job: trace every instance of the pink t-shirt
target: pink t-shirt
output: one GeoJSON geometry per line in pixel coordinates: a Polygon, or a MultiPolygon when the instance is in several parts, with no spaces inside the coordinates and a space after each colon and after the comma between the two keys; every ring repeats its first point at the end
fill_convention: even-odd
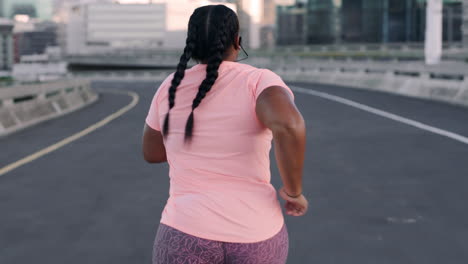
{"type": "MultiPolygon", "coordinates": [[[[268,239],[279,232],[284,222],[283,216],[275,188],[270,184],[270,166],[269,153],[271,148],[272,132],[260,123],[255,112],[256,99],[263,90],[271,86],[280,86],[285,88],[294,100],[294,94],[278,75],[270,70],[230,61],[223,61],[220,66],[218,78],[198,107],[194,111],[194,127],[191,145],[184,145],[184,135],[186,122],[191,110],[191,106],[200,85],[206,75],[206,64],[198,64],[186,70],[184,77],[177,89],[174,106],[170,112],[170,125],[168,137],[164,141],[169,166],[170,188],[169,192],[170,196],[162,213],[161,222],[186,233],[206,239],[229,242],[256,242],[268,239]]],[[[164,80],[155,94],[146,119],[147,125],[160,132],[168,109],[168,92],[174,72],[164,80]]]]}

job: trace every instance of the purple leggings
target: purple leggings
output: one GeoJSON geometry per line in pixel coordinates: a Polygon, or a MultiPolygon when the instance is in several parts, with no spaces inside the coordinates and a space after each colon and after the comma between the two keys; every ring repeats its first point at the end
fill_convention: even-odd
{"type": "Polygon", "coordinates": [[[205,239],[184,233],[167,225],[160,223],[154,243],[152,262],[154,264],[242,264],[285,264],[288,256],[289,242],[287,229],[285,224],[277,234],[266,240],[254,243],[239,243],[223,242],[205,239]]]}

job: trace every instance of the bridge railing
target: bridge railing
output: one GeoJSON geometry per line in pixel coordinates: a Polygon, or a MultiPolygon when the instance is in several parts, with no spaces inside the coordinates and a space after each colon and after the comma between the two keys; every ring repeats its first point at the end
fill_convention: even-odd
{"type": "MultiPolygon", "coordinates": [[[[379,43],[358,43],[336,44],[330,44],[322,45],[318,44],[306,45],[293,45],[277,46],[273,49],[276,51],[293,52],[334,52],[338,51],[345,52],[354,52],[391,51],[417,51],[424,50],[424,42],[402,42],[400,43],[389,43],[385,44],[379,43]]],[[[443,43],[443,50],[463,50],[464,46],[462,42],[453,42],[451,43],[443,43]]]]}
{"type": "Polygon", "coordinates": [[[328,62],[313,63],[310,61],[303,61],[299,60],[294,64],[270,64],[270,66],[264,65],[271,69],[288,81],[295,81],[313,83],[322,83],[394,93],[402,95],[427,99],[447,102],[460,105],[468,106],[468,73],[465,65],[460,65],[461,68],[457,70],[444,67],[435,68],[422,65],[409,64],[405,66],[401,65],[383,64],[369,63],[365,64],[328,62]]]}
{"type": "Polygon", "coordinates": [[[85,88],[89,90],[89,81],[83,80],[62,80],[51,82],[37,82],[25,84],[17,84],[4,88],[0,89],[0,107],[4,107],[9,106],[26,101],[42,99],[61,94],[73,92],[75,88],[76,89],[80,90],[85,88]]]}

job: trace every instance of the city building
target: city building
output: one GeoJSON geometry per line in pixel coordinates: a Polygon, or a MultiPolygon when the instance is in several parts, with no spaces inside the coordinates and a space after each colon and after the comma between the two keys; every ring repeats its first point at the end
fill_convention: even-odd
{"type": "Polygon", "coordinates": [[[146,46],[150,47],[155,46],[160,47],[163,45],[164,39],[166,12],[165,4],[154,4],[150,5],[132,4],[120,5],[122,4],[92,4],[85,7],[86,16],[85,31],[87,44],[94,45],[108,45],[116,47],[137,46],[146,46]]]}
{"type": "Polygon", "coordinates": [[[147,49],[179,49],[185,46],[189,18],[195,9],[201,6],[212,4],[222,4],[236,11],[236,5],[228,0],[213,1],[205,0],[172,0],[168,1],[156,0],[152,3],[140,4],[132,4],[106,3],[106,0],[77,0],[71,3],[67,2],[54,19],[59,22],[59,42],[66,54],[89,54],[103,52],[108,52],[112,49],[126,49],[130,48],[147,49]]]}
{"type": "Polygon", "coordinates": [[[296,2],[296,0],[275,0],[276,5],[285,6],[291,6],[295,4],[296,2]]]}
{"type": "Polygon", "coordinates": [[[61,56],[61,52],[59,47],[47,47],[45,51],[41,54],[25,55],[21,56],[20,62],[14,64],[12,74],[15,80],[26,81],[47,81],[61,79],[67,75],[67,62],[63,61],[61,56]]]}
{"type": "MultiPolygon", "coordinates": [[[[420,0],[309,0],[307,5],[308,11],[308,43],[314,44],[319,43],[371,43],[408,42],[424,42],[426,9],[426,0],[420,0]]],[[[462,9],[461,0],[444,0],[443,9],[443,41],[448,42],[459,42],[462,38],[461,28],[462,22],[462,9]]]]}
{"type": "Polygon", "coordinates": [[[32,17],[38,18],[44,20],[50,20],[52,17],[53,8],[52,4],[53,4],[52,0],[3,0],[3,16],[9,18],[13,18],[15,14],[26,14],[32,17]]]}
{"type": "Polygon", "coordinates": [[[466,2],[464,2],[463,5],[463,24],[462,28],[463,32],[463,39],[464,47],[467,48],[468,48],[468,3],[466,2]]]}
{"type": "Polygon", "coordinates": [[[52,47],[57,46],[57,26],[54,22],[48,21],[43,21],[31,20],[34,22],[16,22],[14,30],[14,62],[16,63],[20,62],[21,57],[25,55],[43,54],[48,47],[52,47]]]}
{"type": "Polygon", "coordinates": [[[277,5],[277,22],[276,43],[279,45],[303,45],[307,44],[307,9],[305,4],[301,2],[298,2],[292,5],[277,5]]]}
{"type": "Polygon", "coordinates": [[[166,14],[166,4],[124,4],[102,3],[90,3],[88,4],[82,4],[70,5],[66,19],[65,47],[66,54],[85,54],[106,51],[113,48],[143,47],[148,48],[163,47],[165,42],[166,14]]]}
{"type": "Polygon", "coordinates": [[[12,21],[4,18],[0,18],[0,76],[10,75],[8,73],[12,70],[13,60],[13,53],[14,55],[13,46],[13,39],[12,35],[13,31],[13,27],[14,25],[12,21]]]}
{"type": "MultiPolygon", "coordinates": [[[[184,47],[187,34],[188,25],[189,19],[194,10],[199,7],[207,5],[211,5],[222,4],[233,10],[235,13],[238,10],[234,1],[230,0],[168,0],[165,1],[167,9],[166,22],[165,43],[164,48],[173,49],[179,49],[184,47]]],[[[243,42],[248,43],[244,39],[243,42]]]]}
{"type": "Polygon", "coordinates": [[[67,11],[68,8],[73,5],[85,4],[96,3],[115,3],[116,0],[50,0],[52,4],[52,11],[53,19],[55,20],[59,20],[64,16],[67,11]]]}
{"type": "Polygon", "coordinates": [[[274,47],[276,43],[276,38],[275,34],[276,28],[276,5],[275,0],[264,0],[263,11],[263,17],[261,22],[260,37],[260,47],[270,49],[274,47]]]}
{"type": "Polygon", "coordinates": [[[308,10],[307,17],[308,22],[307,25],[307,42],[313,44],[328,43],[332,43],[339,42],[341,33],[341,11],[342,1],[324,0],[309,0],[307,6],[308,10]]]}
{"type": "Polygon", "coordinates": [[[445,2],[443,9],[443,40],[448,43],[455,42],[461,42],[463,38],[463,33],[462,29],[463,23],[463,5],[462,0],[457,1],[453,0],[445,2]]]}
{"type": "Polygon", "coordinates": [[[0,17],[4,17],[4,4],[5,0],[0,0],[0,17]]]}
{"type": "Polygon", "coordinates": [[[240,30],[246,47],[252,49],[269,48],[274,46],[276,38],[274,34],[276,25],[276,2],[273,0],[237,0],[237,12],[240,23],[240,30]]]}
{"type": "Polygon", "coordinates": [[[52,19],[57,25],[57,41],[59,46],[62,51],[62,54],[65,54],[67,50],[67,31],[69,28],[68,26],[70,21],[70,17],[72,18],[71,20],[72,24],[76,22],[74,19],[80,18],[72,15],[75,13],[72,9],[75,6],[94,3],[112,3],[114,0],[53,0],[53,15],[52,19]]]}

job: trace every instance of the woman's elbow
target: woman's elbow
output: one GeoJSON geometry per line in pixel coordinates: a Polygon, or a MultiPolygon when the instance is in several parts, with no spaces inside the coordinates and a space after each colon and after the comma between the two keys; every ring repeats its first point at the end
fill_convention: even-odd
{"type": "Polygon", "coordinates": [[[290,134],[305,133],[306,126],[303,117],[299,115],[294,118],[293,118],[279,122],[271,127],[271,130],[276,134],[290,134]]]}
{"type": "Polygon", "coordinates": [[[144,160],[148,163],[162,163],[167,161],[166,156],[158,155],[151,155],[144,152],[143,155],[144,160]]]}
{"type": "Polygon", "coordinates": [[[168,160],[163,159],[165,160],[161,159],[149,159],[145,158],[145,161],[148,163],[154,164],[166,162],[168,160]]]}

